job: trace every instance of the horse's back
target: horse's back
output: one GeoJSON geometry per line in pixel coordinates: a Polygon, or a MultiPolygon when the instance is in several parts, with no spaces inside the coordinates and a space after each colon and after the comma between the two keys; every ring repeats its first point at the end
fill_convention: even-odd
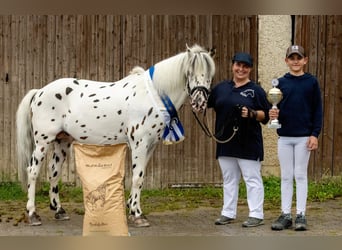
{"type": "MultiPolygon", "coordinates": [[[[146,87],[146,78],[140,74],[130,75],[117,82],[100,82],[89,80],[80,80],[72,78],[64,78],[56,80],[39,90],[32,104],[32,109],[35,128],[51,135],[61,131],[65,131],[77,140],[84,143],[105,144],[115,144],[127,141],[127,132],[133,127],[137,128],[140,123],[140,127],[145,123],[148,125],[146,117],[149,115],[149,111],[154,109],[156,113],[160,112],[156,108],[146,87]]],[[[156,116],[154,123],[161,124],[164,120],[162,116],[156,116]]],[[[135,130],[135,135],[139,132],[135,130]]]]}

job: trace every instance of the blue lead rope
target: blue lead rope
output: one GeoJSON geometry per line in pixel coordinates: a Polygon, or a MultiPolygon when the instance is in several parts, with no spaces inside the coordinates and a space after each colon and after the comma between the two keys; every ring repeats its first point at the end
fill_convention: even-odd
{"type": "MultiPolygon", "coordinates": [[[[167,145],[177,143],[182,141],[185,139],[184,134],[184,129],[179,119],[176,108],[174,106],[171,100],[166,94],[162,94],[160,97],[170,117],[170,119],[166,119],[166,126],[162,137],[163,139],[163,143],[167,145]]],[[[151,79],[153,79],[154,67],[154,66],[149,67],[149,72],[151,79]]]]}

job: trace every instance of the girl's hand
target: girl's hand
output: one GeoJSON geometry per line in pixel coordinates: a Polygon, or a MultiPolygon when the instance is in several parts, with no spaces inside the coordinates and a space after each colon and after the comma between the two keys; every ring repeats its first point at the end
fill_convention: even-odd
{"type": "Polygon", "coordinates": [[[271,120],[278,119],[279,113],[279,109],[278,109],[273,108],[269,110],[269,116],[271,120]]]}
{"type": "Polygon", "coordinates": [[[318,147],[318,138],[314,136],[310,136],[307,142],[307,146],[308,150],[316,150],[318,147]]]}

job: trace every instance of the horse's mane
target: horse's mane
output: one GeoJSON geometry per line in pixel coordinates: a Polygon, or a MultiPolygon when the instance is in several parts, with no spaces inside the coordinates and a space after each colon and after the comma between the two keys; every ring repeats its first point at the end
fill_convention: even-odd
{"type": "Polygon", "coordinates": [[[145,72],[144,68],[143,68],[139,66],[135,66],[129,73],[130,75],[135,74],[143,74],[145,72]]]}
{"type": "Polygon", "coordinates": [[[156,87],[159,92],[162,90],[172,91],[182,85],[181,87],[185,87],[186,74],[191,72],[195,74],[198,72],[208,72],[208,77],[209,79],[213,77],[215,72],[215,65],[213,60],[208,51],[196,44],[191,47],[187,47],[186,51],[178,54],[172,57],[166,59],[155,64],[156,71],[154,77],[154,82],[157,82],[156,87]],[[169,82],[172,81],[172,84],[169,82]]]}

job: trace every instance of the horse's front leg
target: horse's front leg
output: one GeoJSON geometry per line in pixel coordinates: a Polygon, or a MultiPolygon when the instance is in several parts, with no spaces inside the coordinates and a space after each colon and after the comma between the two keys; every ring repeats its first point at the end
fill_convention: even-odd
{"type": "Polygon", "coordinates": [[[60,202],[59,193],[58,182],[60,178],[62,170],[62,166],[65,160],[68,155],[70,144],[68,141],[62,141],[57,139],[54,143],[55,148],[52,159],[49,163],[49,168],[48,166],[49,174],[50,188],[49,192],[50,200],[50,209],[56,211],[55,216],[55,220],[69,220],[70,218],[62,207],[60,202]]]}
{"type": "Polygon", "coordinates": [[[127,205],[129,208],[129,220],[134,223],[135,227],[147,227],[151,225],[143,214],[140,204],[141,192],[143,186],[146,166],[156,146],[152,146],[149,151],[143,152],[136,150],[132,149],[132,183],[130,195],[128,199],[127,205]]]}
{"type": "Polygon", "coordinates": [[[143,186],[144,177],[146,165],[145,163],[132,162],[132,183],[130,195],[128,200],[129,214],[130,212],[129,219],[129,220],[133,222],[136,227],[147,227],[151,225],[149,223],[143,214],[142,211],[140,204],[141,190],[143,186]]]}

